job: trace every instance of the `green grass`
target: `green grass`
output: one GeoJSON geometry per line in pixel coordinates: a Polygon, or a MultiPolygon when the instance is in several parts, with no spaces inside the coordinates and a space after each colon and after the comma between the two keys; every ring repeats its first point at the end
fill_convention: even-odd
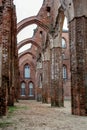
{"type": "Polygon", "coordinates": [[[16,106],[9,106],[8,108],[8,112],[11,113],[12,113],[18,109],[18,107],[16,106]]]}
{"type": "Polygon", "coordinates": [[[15,111],[20,110],[26,110],[30,109],[26,106],[9,106],[8,109],[8,114],[7,118],[11,118],[11,116],[15,116],[13,115],[15,111]]]}
{"type": "Polygon", "coordinates": [[[7,121],[8,118],[12,118],[10,117],[14,116],[13,113],[18,110],[26,110],[30,109],[26,106],[9,106],[8,109],[8,115],[6,120],[4,120],[1,122],[0,123],[0,128],[3,128],[11,126],[13,123],[14,122],[7,121]]]}
{"type": "Polygon", "coordinates": [[[28,110],[28,107],[27,106],[23,106],[19,107],[20,106],[9,106],[8,112],[11,113],[15,112],[14,111],[23,109],[24,110],[28,110]]]}
{"type": "Polygon", "coordinates": [[[9,126],[13,124],[12,122],[0,122],[0,128],[8,127],[9,126]]]}
{"type": "Polygon", "coordinates": [[[23,107],[19,107],[19,109],[27,110],[30,109],[26,106],[21,106],[23,107]]]}

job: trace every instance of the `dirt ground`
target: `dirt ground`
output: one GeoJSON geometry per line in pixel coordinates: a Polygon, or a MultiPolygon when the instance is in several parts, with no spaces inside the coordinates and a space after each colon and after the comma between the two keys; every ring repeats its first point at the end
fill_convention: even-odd
{"type": "Polygon", "coordinates": [[[65,101],[65,107],[63,108],[53,108],[49,105],[51,104],[43,104],[40,102],[32,101],[26,100],[28,101],[22,100],[20,100],[18,104],[17,102],[15,105],[15,110],[13,111],[9,111],[9,114],[6,116],[2,118],[0,118],[0,130],[87,130],[87,117],[83,117],[71,115],[70,101],[65,101]]]}

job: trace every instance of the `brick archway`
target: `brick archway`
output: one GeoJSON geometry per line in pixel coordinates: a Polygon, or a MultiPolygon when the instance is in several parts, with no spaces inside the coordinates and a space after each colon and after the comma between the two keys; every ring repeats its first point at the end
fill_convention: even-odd
{"type": "Polygon", "coordinates": [[[33,24],[37,24],[38,25],[46,31],[48,31],[48,29],[49,29],[47,25],[46,25],[40,20],[39,20],[37,16],[34,16],[24,19],[17,24],[17,33],[18,33],[24,28],[29,25],[33,24]]]}
{"type": "Polygon", "coordinates": [[[32,57],[36,58],[36,57],[33,53],[28,50],[26,51],[22,52],[24,53],[19,54],[19,58],[18,56],[19,59],[23,56],[27,54],[31,55],[32,57]]]}
{"type": "Polygon", "coordinates": [[[24,41],[19,42],[17,46],[18,50],[25,45],[31,43],[37,47],[37,48],[41,48],[37,42],[32,38],[28,38],[26,39],[22,40],[24,41]]]}

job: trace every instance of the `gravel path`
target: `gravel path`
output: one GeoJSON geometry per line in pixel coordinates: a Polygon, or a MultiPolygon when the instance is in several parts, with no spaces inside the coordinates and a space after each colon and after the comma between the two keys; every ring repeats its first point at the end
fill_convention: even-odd
{"type": "Polygon", "coordinates": [[[7,116],[0,119],[0,130],[87,130],[87,117],[83,117],[71,115],[70,108],[70,103],[69,101],[65,101],[65,107],[63,108],[53,108],[49,105],[51,104],[42,104],[41,102],[20,100],[19,103],[15,103],[16,109],[13,113],[9,113],[7,116]]]}

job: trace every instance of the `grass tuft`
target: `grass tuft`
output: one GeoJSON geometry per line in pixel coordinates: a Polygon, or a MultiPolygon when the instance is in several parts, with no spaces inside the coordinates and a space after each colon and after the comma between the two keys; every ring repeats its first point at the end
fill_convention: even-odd
{"type": "Polygon", "coordinates": [[[9,106],[8,108],[8,112],[11,113],[12,113],[18,109],[18,107],[16,106],[9,106]]]}
{"type": "Polygon", "coordinates": [[[0,128],[4,128],[9,126],[13,124],[12,122],[0,122],[0,128]]]}

